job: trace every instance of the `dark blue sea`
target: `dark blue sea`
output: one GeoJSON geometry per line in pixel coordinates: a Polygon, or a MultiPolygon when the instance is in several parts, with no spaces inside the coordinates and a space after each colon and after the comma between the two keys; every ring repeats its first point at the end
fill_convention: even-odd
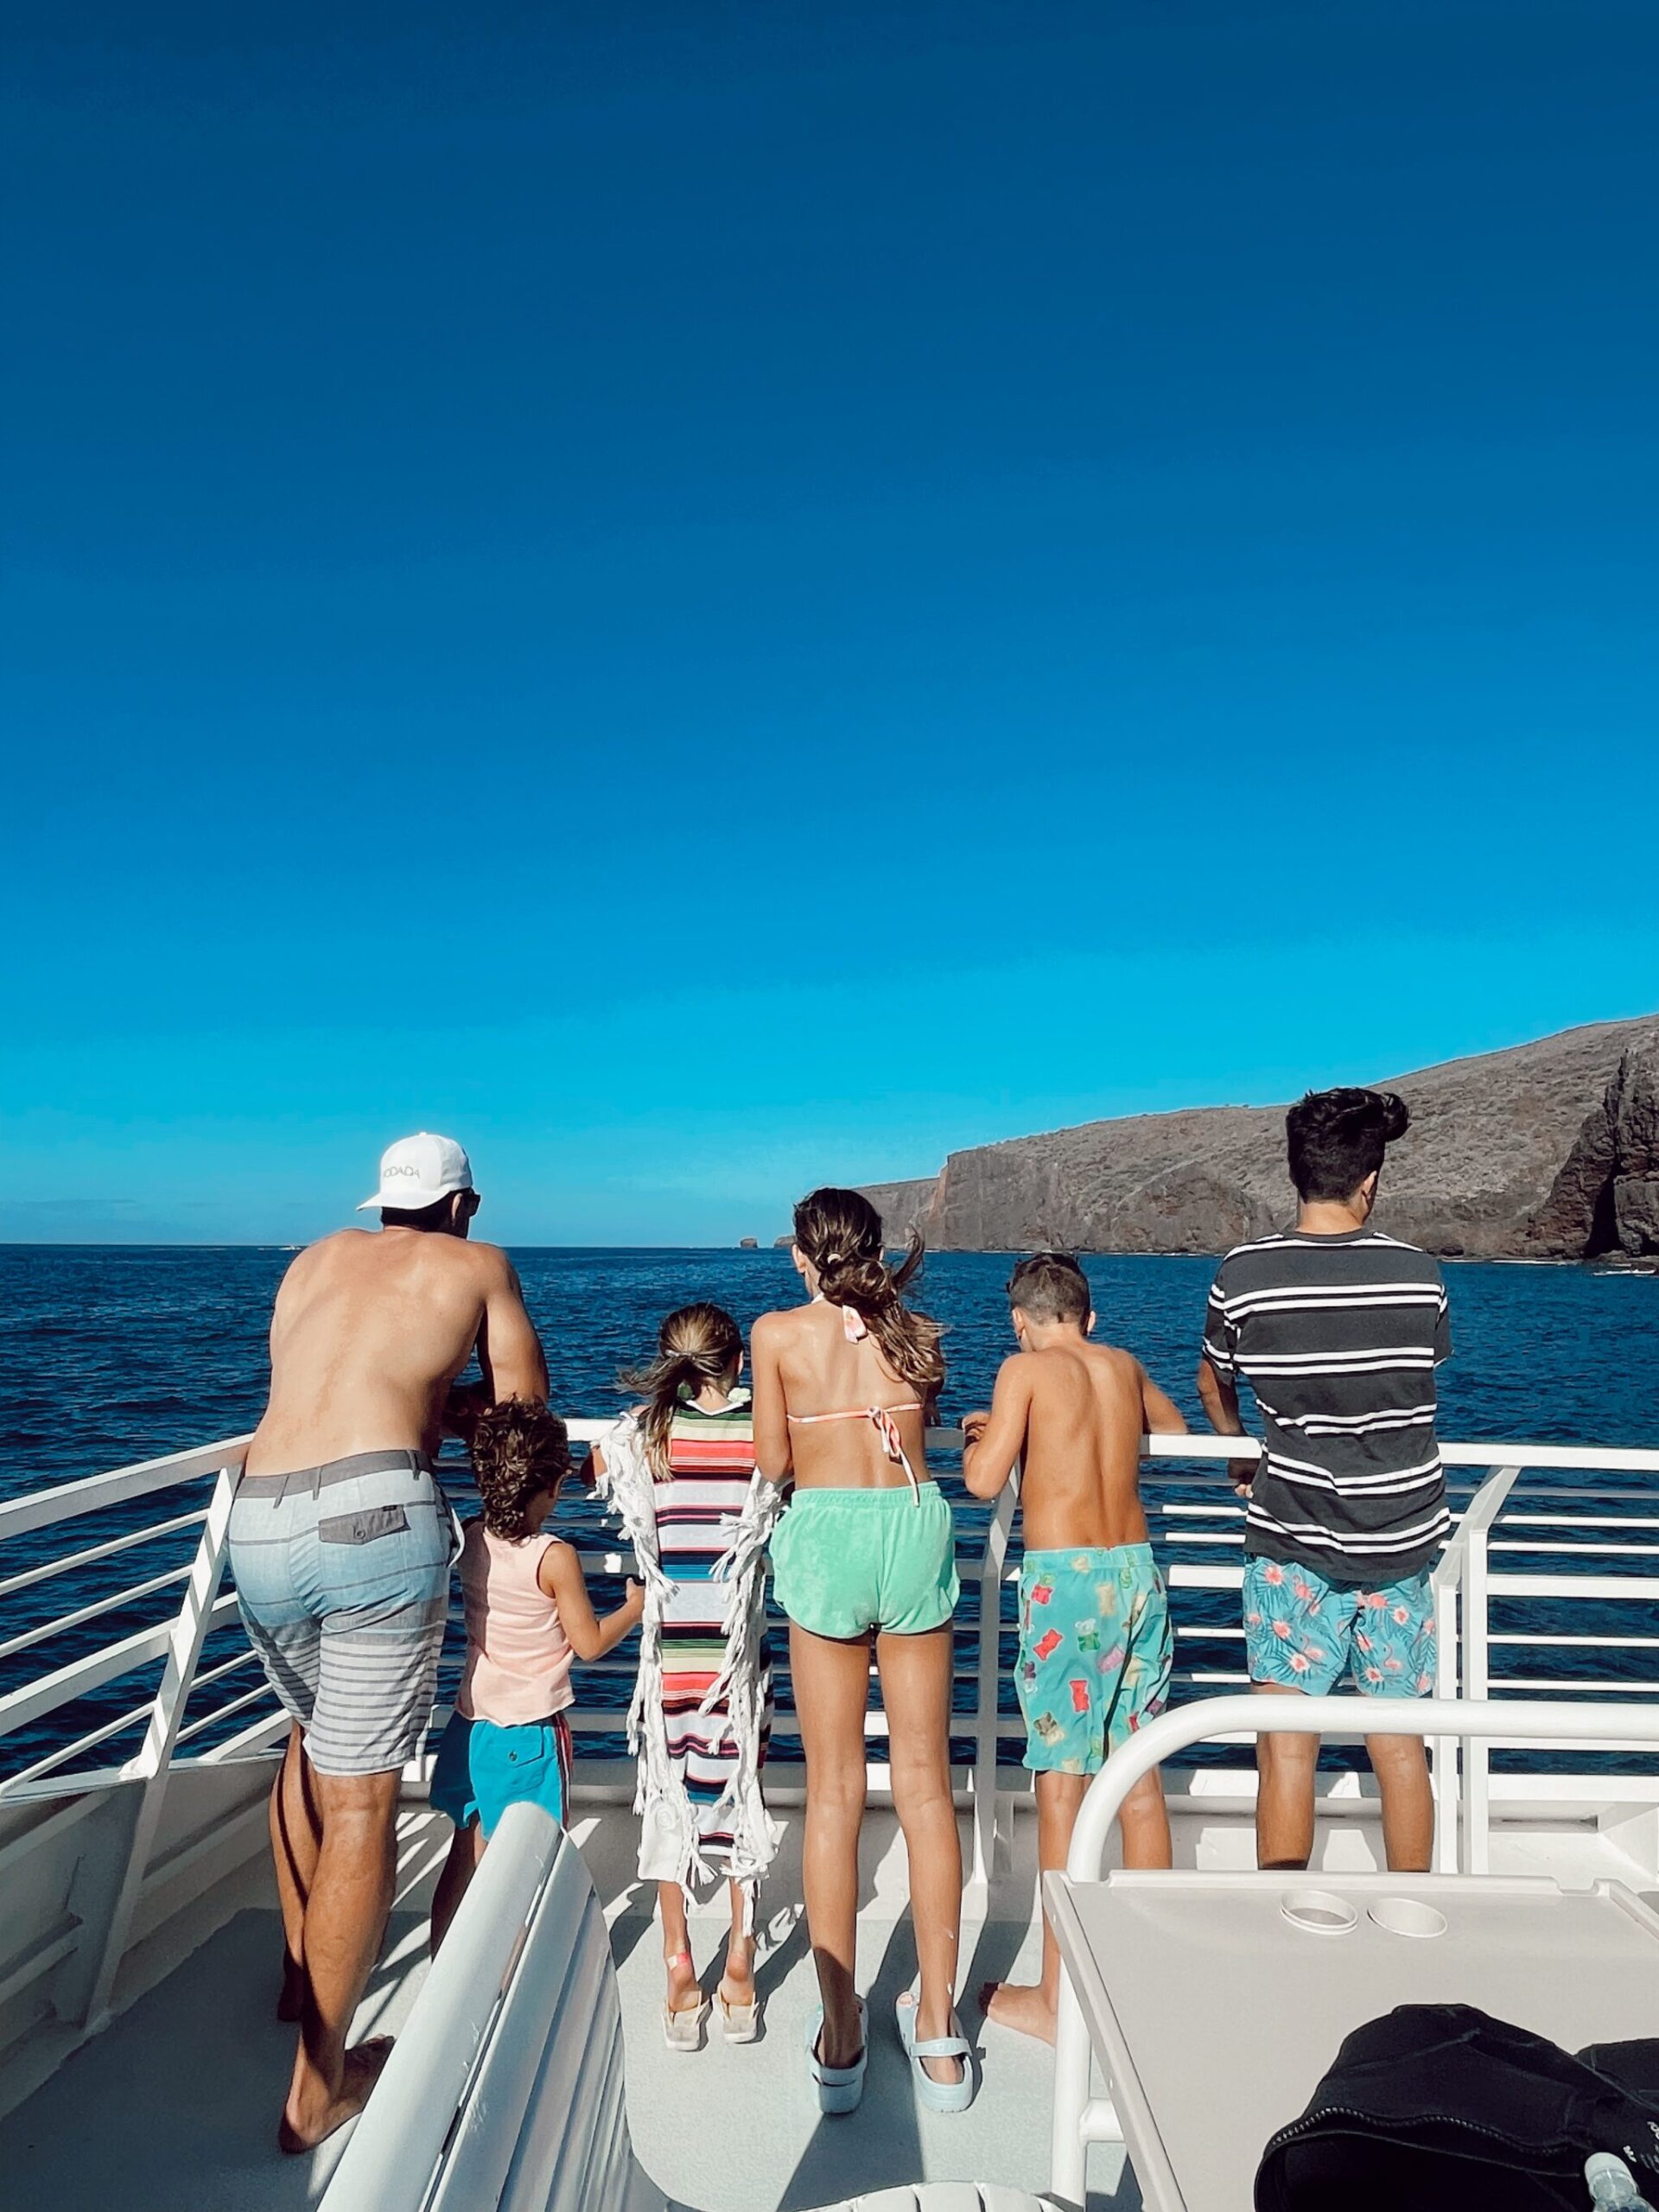
{"type": "MultiPolygon", "coordinates": [[[[278,1249],[0,1247],[0,1499],[236,1433],[253,1426],[263,1403],[270,1300],[292,1255],[278,1249]]],[[[1583,1268],[1465,1264],[1447,1268],[1456,1356],[1442,1374],[1443,1435],[1624,1446],[1659,1446],[1659,1277],[1583,1268]]],[[[546,1344],[555,1406],[574,1417],[617,1410],[616,1370],[649,1356],[661,1315],[696,1296],[717,1300],[747,1327],[757,1313],[799,1295],[786,1252],[557,1249],[515,1252],[530,1308],[546,1344]]],[[[1090,1259],[1100,1333],[1132,1348],[1199,1427],[1193,1378],[1211,1262],[1198,1257],[1090,1259]]],[[[157,1503],[91,1517],[7,1544],[0,1553],[0,1647],[97,1598],[130,1587],[188,1553],[161,1541],[46,1584],[8,1588],[33,1566],[161,1515],[157,1503]]],[[[1007,1350],[1007,1255],[950,1254],[930,1258],[917,1300],[948,1325],[947,1421],[987,1401],[998,1363],[1007,1350]]],[[[154,1675],[133,1675],[0,1743],[0,1777],[16,1771],[54,1745],[136,1707],[154,1675]]],[[[155,1618],[166,1598],[150,1598],[0,1658],[0,1693],[155,1618]]],[[[1183,1619],[1236,1621],[1236,1598],[1185,1593],[1183,1619]]],[[[1181,1659],[1199,1667],[1236,1664],[1237,1646],[1186,1645],[1181,1659]]],[[[626,1701],[613,1677],[589,1684],[589,1703],[626,1701]]],[[[106,1764],[131,1750],[132,1737],[115,1737],[92,1757],[106,1764]]],[[[983,1527],[983,1508],[959,1506],[964,1536],[983,1527]]],[[[1177,1543],[1167,1557],[1215,1561],[1217,1553],[1177,1543]]],[[[1611,1487],[1659,1492],[1641,1478],[1607,1477],[1611,1487]]],[[[235,1650],[228,1633],[211,1645],[204,1664],[235,1650]]],[[[1565,1627],[1588,1630],[1587,1606],[1573,1605],[1565,1627]]],[[[588,1524],[584,1505],[571,1504],[572,1534],[588,1524]]],[[[1596,1558],[1598,1571],[1618,1572],[1620,1562],[1596,1558]]],[[[1520,1674],[1524,1654],[1503,1662],[1520,1674]]]]}

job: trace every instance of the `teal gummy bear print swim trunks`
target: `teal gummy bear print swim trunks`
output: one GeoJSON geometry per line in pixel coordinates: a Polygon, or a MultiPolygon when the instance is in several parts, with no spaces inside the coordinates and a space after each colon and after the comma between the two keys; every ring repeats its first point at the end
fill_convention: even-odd
{"type": "Polygon", "coordinates": [[[1148,1543],[1117,1547],[1027,1552],[1020,1579],[1020,1646],[1015,1683],[1027,1731],[1027,1769],[1092,1775],[1134,1731],[1164,1709],[1173,1656],[1166,1592],[1148,1543]]]}

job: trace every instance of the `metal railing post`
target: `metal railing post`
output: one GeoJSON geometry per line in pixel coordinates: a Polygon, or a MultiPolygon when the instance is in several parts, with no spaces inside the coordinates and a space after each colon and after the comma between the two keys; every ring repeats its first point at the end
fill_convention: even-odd
{"type": "Polygon", "coordinates": [[[88,1926],[83,1942],[96,1946],[96,1964],[85,1984],[86,1993],[78,2014],[79,2023],[94,2033],[106,2023],[111,1996],[140,1895],[165,1797],[169,1765],[202,1648],[211,1627],[213,1611],[228,1548],[228,1523],[240,1466],[226,1466],[219,1471],[180,1611],[173,1625],[162,1677],[152,1707],[144,1744],[123,1770],[123,1777],[142,1784],[124,1865],[100,1931],[88,1926]]]}
{"type": "Polygon", "coordinates": [[[973,1860],[969,1887],[975,1904],[982,1905],[988,1899],[989,1885],[998,1869],[999,1812],[998,1723],[1001,1586],[1019,1488],[1019,1471],[1017,1467],[996,1502],[988,1528],[979,1573],[979,1638],[976,1700],[976,1754],[973,1777],[973,1860]]]}
{"type": "MultiPolygon", "coordinates": [[[[1435,1696],[1442,1701],[1454,1701],[1459,1694],[1459,1606],[1465,1548],[1460,1531],[1447,1547],[1432,1576],[1437,1637],[1435,1696]]],[[[1460,1797],[1459,1742],[1456,1738],[1440,1735],[1432,1741],[1433,1779],[1436,1800],[1434,1863],[1437,1872],[1455,1873],[1459,1865],[1460,1797]]]]}
{"type": "MultiPolygon", "coordinates": [[[[1462,1694],[1470,1701],[1484,1702],[1489,1697],[1488,1584],[1488,1535],[1522,1471],[1517,1465],[1497,1468],[1476,1493],[1465,1516],[1460,1534],[1465,1541],[1462,1602],[1462,1694]]],[[[1490,1748],[1483,1738],[1465,1742],[1463,1751],[1464,1871],[1483,1874],[1490,1870],[1490,1748]]]]}
{"type": "Polygon", "coordinates": [[[1096,2103],[1090,2100],[1091,2051],[1082,2005],[1069,1974],[1062,1973],[1058,2004],[1049,2202],[1071,2212],[1083,2212],[1087,2202],[1086,2173],[1088,2149],[1091,2142],[1122,2142],[1122,2133],[1109,2100],[1096,2103]]]}

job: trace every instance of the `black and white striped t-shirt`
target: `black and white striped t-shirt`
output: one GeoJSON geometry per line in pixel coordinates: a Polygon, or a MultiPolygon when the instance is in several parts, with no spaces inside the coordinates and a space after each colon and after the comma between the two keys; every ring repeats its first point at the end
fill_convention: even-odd
{"type": "Polygon", "coordinates": [[[1438,1267],[1424,1252],[1369,1228],[1335,1236],[1284,1231],[1233,1249],[1221,1263],[1208,1302],[1204,1353],[1220,1376],[1247,1380],[1262,1413],[1266,1453],[1247,1503],[1246,1554],[1306,1564],[1333,1581],[1382,1583],[1417,1573],[1431,1560],[1450,1526],[1435,1429],[1435,1367],[1451,1353],[1446,1296],[1438,1267]]]}

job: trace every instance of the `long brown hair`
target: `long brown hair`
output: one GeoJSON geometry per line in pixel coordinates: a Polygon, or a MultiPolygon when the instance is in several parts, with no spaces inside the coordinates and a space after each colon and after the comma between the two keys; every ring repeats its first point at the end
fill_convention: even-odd
{"type": "Polygon", "coordinates": [[[660,1325],[658,1357],[646,1368],[626,1370],[619,1377],[619,1387],[642,1394],[646,1402],[639,1420],[648,1463],[658,1480],[671,1479],[670,1432],[677,1408],[709,1383],[720,1384],[742,1363],[743,1341],[737,1324],[728,1313],[712,1303],[699,1301],[671,1313],[660,1325]]]}
{"type": "Polygon", "coordinates": [[[912,1232],[904,1261],[895,1268],[885,1258],[880,1216],[861,1192],[825,1186],[805,1196],[794,1209],[794,1239],[797,1248],[818,1272],[820,1294],[830,1303],[853,1308],[861,1315],[896,1378],[925,1391],[938,1389],[944,1376],[940,1325],[906,1306],[900,1294],[921,1266],[925,1249],[919,1235],[912,1232]]]}

